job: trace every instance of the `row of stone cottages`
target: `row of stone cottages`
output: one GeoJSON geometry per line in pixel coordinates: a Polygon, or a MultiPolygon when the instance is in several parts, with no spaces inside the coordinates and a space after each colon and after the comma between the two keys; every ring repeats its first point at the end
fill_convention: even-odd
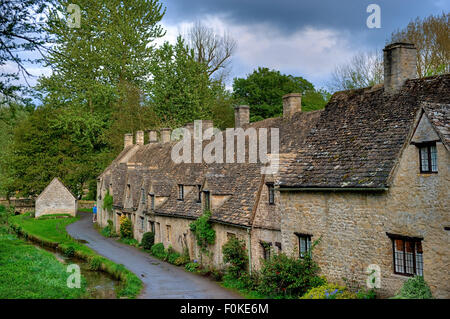
{"type": "MultiPolygon", "coordinates": [[[[323,111],[301,112],[301,94],[290,94],[283,98],[283,116],[249,124],[249,108],[243,105],[235,109],[235,125],[244,129],[278,128],[280,137],[280,165],[277,174],[261,175],[261,162],[240,164],[174,163],[170,152],[177,141],[170,141],[170,129],[161,129],[159,141],[156,131],[149,131],[149,143],[144,144],[144,131],[137,132],[135,144],[131,134],[127,134],[123,151],[98,178],[98,198],[99,224],[105,227],[110,219],[118,229],[120,216],[125,215],[132,219],[135,239],[140,240],[144,232],[153,231],[157,241],[180,252],[187,248],[192,259],[199,258],[199,250],[188,225],[207,209],[212,211],[212,220],[217,237],[210,249],[212,253],[210,262],[216,267],[223,267],[221,247],[232,235],[246,241],[251,269],[259,269],[262,260],[279,251],[299,257],[311,247],[311,242],[321,238],[312,255],[329,281],[342,283],[343,279],[358,286],[365,286],[368,266],[380,268],[379,293],[383,296],[393,295],[411,275],[423,275],[437,297],[450,297],[449,262],[449,160],[450,132],[449,128],[450,76],[446,75],[416,79],[415,48],[412,44],[394,43],[384,49],[385,84],[335,93],[323,111]],[[110,213],[102,209],[102,199],[108,190],[113,197],[113,209],[110,213]]],[[[212,122],[203,120],[203,128],[212,127],[212,122]]],[[[192,123],[186,126],[192,131],[192,123]]]]}

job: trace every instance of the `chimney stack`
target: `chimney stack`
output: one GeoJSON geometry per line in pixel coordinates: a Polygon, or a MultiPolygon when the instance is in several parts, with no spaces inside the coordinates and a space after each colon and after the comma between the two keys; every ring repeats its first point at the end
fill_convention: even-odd
{"type": "Polygon", "coordinates": [[[150,130],[149,133],[149,143],[157,143],[158,141],[157,131],[155,130],[150,130]]]}
{"type": "Polygon", "coordinates": [[[284,95],[282,99],[283,99],[283,116],[284,118],[288,118],[292,117],[295,113],[300,112],[301,112],[302,108],[301,107],[302,94],[300,93],[289,93],[291,94],[284,95]]]}
{"type": "Polygon", "coordinates": [[[242,128],[244,125],[249,124],[249,106],[245,105],[235,106],[235,128],[242,128]]]}
{"type": "Polygon", "coordinates": [[[128,133],[124,135],[124,148],[128,148],[126,147],[131,146],[133,145],[133,135],[130,133],[128,133]]]}
{"type": "Polygon", "coordinates": [[[162,143],[166,143],[170,142],[171,136],[171,129],[169,128],[162,128],[160,131],[161,137],[161,141],[162,143]]]}
{"type": "Polygon", "coordinates": [[[144,145],[144,131],[137,131],[136,134],[136,144],[142,146],[140,145],[144,145]]]}
{"type": "Polygon", "coordinates": [[[386,93],[395,93],[401,88],[407,79],[417,78],[416,57],[417,51],[413,43],[393,43],[386,46],[384,50],[384,89],[386,93]]]}

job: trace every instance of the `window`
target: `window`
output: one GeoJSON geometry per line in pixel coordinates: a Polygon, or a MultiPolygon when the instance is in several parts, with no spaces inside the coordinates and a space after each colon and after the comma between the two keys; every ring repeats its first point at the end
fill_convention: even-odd
{"type": "Polygon", "coordinates": [[[262,249],[262,253],[264,261],[265,260],[269,260],[271,257],[271,249],[272,243],[264,242],[260,242],[262,249]]]}
{"type": "Polygon", "coordinates": [[[393,247],[393,251],[394,273],[407,276],[412,276],[416,275],[423,276],[423,255],[421,239],[419,238],[413,238],[396,235],[388,234],[392,241],[393,247]]]}
{"type": "Polygon", "coordinates": [[[155,223],[153,221],[149,221],[149,227],[150,225],[149,230],[153,233],[155,233],[155,223]]]}
{"type": "Polygon", "coordinates": [[[267,184],[268,190],[269,204],[273,205],[275,204],[275,200],[274,185],[272,184],[267,184]]]}
{"type": "Polygon", "coordinates": [[[144,232],[145,230],[145,226],[144,217],[140,217],[140,223],[141,231],[144,232]]]}
{"type": "Polygon", "coordinates": [[[159,238],[158,242],[162,242],[161,230],[160,223],[157,222],[156,225],[156,229],[155,238],[157,235],[158,240],[159,238]]]}
{"type": "Polygon", "coordinates": [[[178,200],[184,200],[184,186],[180,184],[179,186],[178,184],[178,200]]]}
{"type": "Polygon", "coordinates": [[[167,242],[171,242],[171,225],[166,225],[166,238],[167,242]]]}
{"type": "Polygon", "coordinates": [[[204,193],[205,199],[205,205],[204,207],[206,211],[210,210],[210,193],[209,191],[205,191],[204,193]]]}
{"type": "Polygon", "coordinates": [[[145,203],[145,198],[146,200],[145,196],[145,192],[143,188],[141,190],[141,200],[144,205],[145,203]]]}
{"type": "Polygon", "coordinates": [[[299,241],[299,256],[300,258],[304,258],[306,255],[306,253],[310,251],[311,247],[311,235],[302,234],[296,233],[297,236],[299,241]]]}
{"type": "Polygon", "coordinates": [[[437,151],[435,143],[431,144],[425,144],[419,145],[420,163],[420,169],[421,173],[436,173],[438,172],[437,161],[437,151]]]}
{"type": "Polygon", "coordinates": [[[154,210],[155,208],[155,195],[153,194],[148,195],[150,196],[150,204],[151,210],[154,210]]]}
{"type": "Polygon", "coordinates": [[[280,242],[275,242],[275,245],[278,249],[279,254],[282,250],[282,246],[280,242]]]}
{"type": "Polygon", "coordinates": [[[197,202],[200,203],[201,203],[201,197],[202,193],[201,189],[201,185],[197,185],[198,189],[198,197],[197,202]]]}
{"type": "Polygon", "coordinates": [[[130,198],[130,184],[127,184],[127,189],[126,194],[127,198],[130,198]]]}

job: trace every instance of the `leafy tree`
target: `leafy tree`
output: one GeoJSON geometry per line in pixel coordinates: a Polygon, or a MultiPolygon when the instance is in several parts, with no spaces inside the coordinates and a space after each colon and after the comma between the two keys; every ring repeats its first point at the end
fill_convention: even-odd
{"type": "Polygon", "coordinates": [[[250,106],[251,121],[258,121],[266,118],[282,116],[282,96],[289,93],[300,93],[304,94],[302,101],[305,111],[314,110],[323,108],[326,103],[326,97],[320,91],[316,91],[311,83],[301,77],[294,77],[296,76],[282,74],[278,71],[260,67],[245,78],[235,78],[233,85],[233,95],[237,102],[241,104],[246,104],[250,106]]]}
{"type": "Polygon", "coordinates": [[[328,86],[331,91],[337,91],[354,89],[372,86],[383,82],[384,77],[383,58],[381,54],[376,52],[371,52],[367,53],[361,52],[357,54],[347,63],[337,66],[333,72],[331,80],[328,86]]]}
{"type": "Polygon", "coordinates": [[[17,68],[16,72],[1,71],[0,76],[0,95],[4,101],[13,98],[17,98],[17,91],[24,88],[17,81],[21,75],[26,82],[31,75],[26,63],[37,63],[40,59],[27,58],[21,57],[18,53],[22,51],[39,51],[42,55],[46,49],[44,45],[46,41],[46,36],[39,24],[38,18],[44,11],[46,7],[53,2],[50,0],[0,0],[0,66],[5,70],[4,66],[8,64],[17,68]]]}
{"type": "Polygon", "coordinates": [[[243,241],[236,238],[230,238],[222,247],[223,255],[223,259],[224,263],[231,263],[226,272],[233,278],[239,278],[243,272],[247,271],[248,261],[248,253],[246,249],[245,244],[243,241]]]}
{"type": "Polygon", "coordinates": [[[423,19],[417,18],[409,23],[405,28],[392,33],[390,42],[405,42],[414,43],[417,49],[417,69],[419,77],[430,76],[438,74],[450,73],[450,26],[450,13],[442,13],[441,15],[431,16],[423,19]]]}
{"type": "Polygon", "coordinates": [[[172,45],[166,42],[156,51],[152,69],[152,79],[148,88],[150,99],[153,109],[162,122],[169,127],[179,127],[189,122],[199,119],[207,119],[211,118],[211,105],[212,95],[211,83],[207,72],[207,68],[205,64],[197,62],[192,51],[185,43],[181,36],[177,40],[176,44],[172,45]]]}

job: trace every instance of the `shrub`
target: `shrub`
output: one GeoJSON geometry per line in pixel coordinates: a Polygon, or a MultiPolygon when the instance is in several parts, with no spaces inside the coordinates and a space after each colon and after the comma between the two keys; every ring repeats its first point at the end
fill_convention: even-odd
{"type": "Polygon", "coordinates": [[[174,263],[175,265],[179,266],[184,265],[190,262],[190,258],[188,249],[186,248],[185,248],[182,255],[177,258],[174,263]]]}
{"type": "Polygon", "coordinates": [[[207,253],[207,247],[210,243],[211,245],[215,243],[216,234],[214,229],[213,229],[210,221],[211,215],[211,211],[205,211],[203,215],[201,216],[195,221],[190,224],[190,229],[195,235],[197,240],[197,244],[203,252],[207,253]]]}
{"type": "Polygon", "coordinates": [[[235,238],[231,238],[224,244],[222,248],[223,254],[223,259],[224,263],[228,263],[231,265],[227,269],[227,273],[229,273],[231,277],[236,278],[240,277],[242,273],[246,271],[248,264],[248,254],[244,242],[235,238]]]}
{"type": "Polygon", "coordinates": [[[190,262],[185,265],[185,269],[190,272],[197,272],[199,268],[199,264],[195,262],[190,262]]]}
{"type": "Polygon", "coordinates": [[[166,257],[165,260],[172,264],[175,264],[175,261],[182,256],[171,247],[173,246],[169,246],[166,253],[166,257]]]}
{"type": "Polygon", "coordinates": [[[107,211],[112,211],[113,202],[113,198],[110,194],[108,189],[107,192],[104,197],[103,202],[103,208],[107,211]]]}
{"type": "Polygon", "coordinates": [[[156,257],[161,259],[165,259],[167,255],[166,250],[165,252],[164,245],[161,243],[156,243],[158,244],[154,244],[151,249],[151,254],[156,257]]]}
{"type": "Polygon", "coordinates": [[[141,245],[144,249],[149,250],[151,249],[154,244],[154,242],[155,234],[152,232],[145,232],[143,236],[141,241],[141,245]]]}
{"type": "Polygon", "coordinates": [[[120,239],[120,242],[124,243],[124,244],[136,247],[139,247],[139,243],[136,239],[132,238],[124,238],[120,239]]]}
{"type": "Polygon", "coordinates": [[[408,279],[404,284],[400,290],[399,294],[394,298],[401,299],[433,299],[432,294],[430,289],[428,285],[422,276],[415,276],[415,277],[408,279]]]}
{"type": "Polygon", "coordinates": [[[132,238],[133,236],[132,225],[131,220],[124,215],[122,215],[120,219],[120,232],[121,238],[132,238]]]}
{"type": "Polygon", "coordinates": [[[349,291],[347,287],[334,284],[326,284],[318,287],[312,288],[299,299],[357,299],[357,295],[349,291]]]}
{"type": "Polygon", "coordinates": [[[92,270],[96,270],[94,271],[101,269],[102,261],[102,259],[101,258],[97,256],[94,256],[89,259],[89,269],[92,270]]]}
{"type": "Polygon", "coordinates": [[[72,246],[68,246],[63,249],[63,251],[64,255],[69,258],[74,257],[75,255],[75,248],[72,246]]]}
{"type": "Polygon", "coordinates": [[[108,225],[102,229],[101,234],[104,236],[108,238],[115,237],[116,235],[114,231],[114,226],[112,220],[108,220],[108,225]]]}
{"type": "Polygon", "coordinates": [[[274,255],[269,261],[264,261],[260,275],[260,282],[258,289],[261,293],[270,296],[292,296],[294,297],[301,296],[309,290],[309,289],[323,285],[325,282],[322,278],[318,276],[319,269],[318,265],[314,262],[309,254],[301,259],[289,257],[282,253],[274,255]]]}
{"type": "Polygon", "coordinates": [[[357,299],[376,299],[376,290],[374,289],[369,289],[367,290],[360,290],[356,292],[357,299]]]}

